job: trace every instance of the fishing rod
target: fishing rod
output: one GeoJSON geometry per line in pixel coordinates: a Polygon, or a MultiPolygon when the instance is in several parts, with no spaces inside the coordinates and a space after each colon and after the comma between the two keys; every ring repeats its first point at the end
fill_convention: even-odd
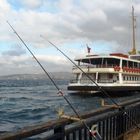
{"type": "MultiPolygon", "coordinates": [[[[119,105],[116,101],[112,99],[110,95],[100,86],[86,73],[75,63],[72,59],[61,50],[53,43],[47,39],[45,38],[41,35],[40,36],[40,37],[47,41],[49,43],[53,46],[64,56],[73,64],[75,65],[73,66],[76,66],[81,72],[85,74],[85,76],[95,84],[101,93],[108,97],[112,102],[113,104],[114,102],[114,106],[115,105],[120,109],[118,110],[122,111],[125,109],[123,107],[119,105]]],[[[140,130],[140,128],[136,121],[129,117],[129,116],[125,110],[124,115],[126,115],[131,121],[131,123],[132,121],[134,125],[140,130]]]]}
{"type": "Polygon", "coordinates": [[[91,129],[90,129],[85,121],[81,118],[79,114],[71,103],[60,89],[56,83],[51,77],[49,73],[47,72],[43,66],[39,61],[32,51],[31,51],[25,42],[13,27],[7,20],[7,22],[8,24],[17,36],[19,39],[23,44],[29,52],[33,57],[38,64],[41,68],[51,81],[54,86],[55,86],[58,91],[57,95],[58,94],[61,95],[71,108],[77,116],[78,117],[80,121],[85,127],[89,132],[94,139],[97,140],[95,139],[96,137],[94,133],[93,133],[91,129]]]}

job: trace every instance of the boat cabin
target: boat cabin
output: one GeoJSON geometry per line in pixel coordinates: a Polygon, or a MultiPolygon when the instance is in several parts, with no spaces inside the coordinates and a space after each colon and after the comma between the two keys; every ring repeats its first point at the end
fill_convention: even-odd
{"type": "Polygon", "coordinates": [[[100,83],[124,83],[130,81],[128,82],[132,83],[135,81],[139,81],[140,79],[139,74],[140,76],[140,61],[128,58],[128,56],[123,54],[111,54],[107,56],[99,56],[95,55],[93,56],[91,55],[81,59],[81,58],[74,60],[78,62],[78,66],[86,73],[82,73],[78,68],[74,67],[73,68],[73,73],[77,74],[76,75],[76,80],[80,83],[92,83],[92,81],[90,81],[86,75],[87,73],[95,82],[100,83]]]}

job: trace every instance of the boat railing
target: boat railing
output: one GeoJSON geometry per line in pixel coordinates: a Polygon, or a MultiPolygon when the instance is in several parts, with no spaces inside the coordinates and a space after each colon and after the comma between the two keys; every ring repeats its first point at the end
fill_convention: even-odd
{"type": "Polygon", "coordinates": [[[140,84],[140,82],[138,81],[134,81],[128,80],[130,81],[123,81],[124,84],[140,84]]]}
{"type": "Polygon", "coordinates": [[[73,79],[69,81],[71,82],[69,83],[77,83],[79,81],[75,79],[73,79]]]}
{"type": "MultiPolygon", "coordinates": [[[[92,84],[93,82],[91,80],[87,79],[82,79],[78,80],[74,79],[75,80],[71,80],[70,83],[78,83],[78,82],[82,84],[92,84]]],[[[109,79],[101,79],[96,82],[98,83],[114,83],[119,82],[117,80],[109,79]]],[[[93,79],[94,81],[96,80],[94,79],[93,79]]]]}
{"type": "MultiPolygon", "coordinates": [[[[91,84],[94,83],[90,80],[88,79],[82,79],[81,78],[80,83],[85,84],[91,84]]],[[[93,78],[93,80],[94,80],[94,79],[93,78]]]]}
{"type": "Polygon", "coordinates": [[[124,73],[125,72],[136,73],[140,73],[140,68],[136,67],[128,67],[124,66],[122,69],[124,73]]]}
{"type": "MultiPolygon", "coordinates": [[[[74,80],[70,80],[71,85],[72,83],[76,83],[87,84],[92,84],[93,82],[91,80],[87,79],[82,79],[78,80],[76,79],[72,79],[74,80]]],[[[94,79],[93,78],[93,80],[94,80],[94,79]]]]}
{"type": "MultiPolygon", "coordinates": [[[[117,65],[94,65],[90,64],[88,65],[79,65],[80,68],[88,68],[86,69],[91,68],[113,68],[117,65]]],[[[73,70],[76,69],[78,68],[75,66],[73,66],[73,70]]]]}
{"type": "Polygon", "coordinates": [[[103,64],[105,65],[96,65],[96,68],[114,68],[116,66],[112,64],[113,65],[106,64],[108,65],[103,64]]]}
{"type": "Polygon", "coordinates": [[[75,83],[88,84],[94,83],[93,82],[87,79],[88,80],[84,80],[82,79],[80,80],[72,80],[70,81],[71,85],[73,83],[75,83]]]}
{"type": "Polygon", "coordinates": [[[99,82],[97,83],[116,83],[117,81],[118,80],[108,79],[101,79],[97,81],[99,82]]]}
{"type": "MultiPolygon", "coordinates": [[[[80,68],[96,68],[96,66],[94,65],[79,65],[80,68]]],[[[78,68],[75,66],[73,66],[73,70],[76,69],[78,68]]]]}

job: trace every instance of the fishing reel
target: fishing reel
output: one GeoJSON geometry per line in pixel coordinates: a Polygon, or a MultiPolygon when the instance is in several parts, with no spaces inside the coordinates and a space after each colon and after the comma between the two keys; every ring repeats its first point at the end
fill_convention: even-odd
{"type": "Polygon", "coordinates": [[[99,125],[96,124],[92,125],[91,129],[91,133],[94,138],[91,139],[93,140],[102,140],[102,138],[98,131],[98,126],[99,125]]]}

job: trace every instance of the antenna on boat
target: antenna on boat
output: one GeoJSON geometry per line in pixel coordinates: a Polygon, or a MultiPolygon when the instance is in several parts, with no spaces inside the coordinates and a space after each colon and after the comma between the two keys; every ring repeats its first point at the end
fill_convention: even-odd
{"type": "Polygon", "coordinates": [[[132,5],[132,50],[128,53],[131,55],[136,55],[137,51],[136,50],[136,42],[135,38],[136,32],[136,17],[134,12],[134,8],[132,5]]]}
{"type": "MultiPolygon", "coordinates": [[[[97,137],[98,135],[95,134],[93,130],[92,132],[92,129],[90,129],[85,121],[81,118],[79,114],[71,103],[60,89],[53,79],[52,79],[50,75],[45,69],[43,66],[36,57],[33,52],[32,52],[24,41],[16,31],[11,24],[7,21],[7,22],[11,29],[12,29],[19,39],[23,44],[25,47],[33,57],[37,63],[38,63],[41,68],[51,81],[58,91],[57,95],[58,94],[63,97],[65,101],[66,101],[73,111],[77,116],[78,117],[80,121],[85,127],[89,132],[90,135],[96,140],[97,140],[97,137]]],[[[103,140],[101,139],[103,138],[99,137],[98,140],[103,140]]]]}

